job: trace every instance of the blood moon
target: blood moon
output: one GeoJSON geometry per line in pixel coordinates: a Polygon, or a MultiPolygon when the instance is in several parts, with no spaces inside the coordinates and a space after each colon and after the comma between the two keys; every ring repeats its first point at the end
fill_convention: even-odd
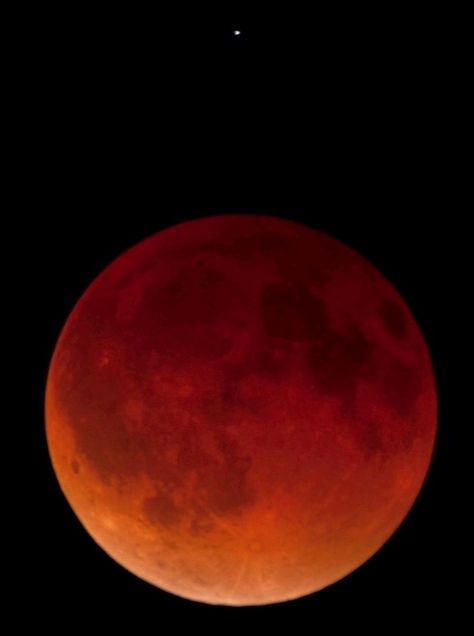
{"type": "Polygon", "coordinates": [[[177,595],[209,603],[245,605],[279,602],[314,592],[345,576],[375,553],[394,531],[412,506],[428,469],[436,431],[436,392],[428,350],[408,307],[388,281],[366,260],[336,239],[293,222],[266,216],[233,215],[210,217],[187,222],[158,233],[123,254],[95,279],[74,308],[59,338],[50,367],[46,399],[47,438],[54,468],[66,498],[88,532],[109,555],[137,576],[177,595]]]}

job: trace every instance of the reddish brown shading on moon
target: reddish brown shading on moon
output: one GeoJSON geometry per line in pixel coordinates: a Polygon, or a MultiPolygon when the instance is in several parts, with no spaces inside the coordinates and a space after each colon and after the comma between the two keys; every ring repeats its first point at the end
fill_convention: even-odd
{"type": "Polygon", "coordinates": [[[330,585],[362,564],[392,535],[414,502],[429,466],[436,430],[436,391],[427,346],[407,306],[391,284],[366,260],[336,239],[292,222],[265,216],[235,215],[211,217],[185,223],[158,233],[127,251],[98,276],[73,309],[58,341],[49,372],[46,401],[47,438],[54,468],[64,493],[83,525],[100,546],[125,568],[162,589],[202,602],[235,605],[264,604],[296,598],[330,585]]]}

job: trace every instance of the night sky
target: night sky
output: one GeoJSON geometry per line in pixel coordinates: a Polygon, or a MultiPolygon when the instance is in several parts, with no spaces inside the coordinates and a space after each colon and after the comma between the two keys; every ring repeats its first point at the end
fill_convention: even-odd
{"type": "Polygon", "coordinates": [[[451,560],[447,544],[451,526],[448,479],[453,444],[459,425],[453,404],[452,351],[446,334],[456,300],[451,280],[456,270],[456,239],[462,223],[456,198],[458,174],[449,158],[450,129],[444,118],[446,97],[459,80],[446,66],[447,31],[442,16],[377,10],[366,15],[355,9],[318,9],[309,15],[288,9],[277,14],[246,12],[236,5],[216,13],[181,10],[181,15],[147,14],[137,10],[29,15],[24,28],[31,46],[20,48],[23,98],[18,100],[18,115],[26,132],[22,159],[27,177],[18,189],[15,237],[31,266],[23,281],[28,359],[20,438],[28,447],[20,486],[27,502],[21,596],[27,606],[40,607],[37,624],[66,632],[60,613],[93,627],[126,628],[141,633],[185,629],[223,633],[232,628],[337,633],[350,629],[382,634],[396,624],[409,632],[417,626],[429,629],[450,613],[453,606],[451,560]],[[412,511],[397,532],[373,558],[348,577],[319,593],[280,605],[251,608],[212,607],[183,600],[144,583],[111,560],[84,531],[60,491],[47,455],[42,409],[48,364],[60,329],[81,293],[110,260],[145,236],[182,220],[226,212],[266,213],[294,219],[327,232],[351,245],[375,264],[404,296],[427,339],[438,385],[440,408],[439,432],[431,470],[412,511]]]}

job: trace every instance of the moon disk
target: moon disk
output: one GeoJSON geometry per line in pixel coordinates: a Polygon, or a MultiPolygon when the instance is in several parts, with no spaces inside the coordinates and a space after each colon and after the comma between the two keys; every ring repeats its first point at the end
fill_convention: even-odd
{"type": "Polygon", "coordinates": [[[46,395],[46,431],[52,463],[63,492],[85,529],[112,558],[140,578],[182,597],[215,604],[254,605],[286,601],[317,591],[350,573],[376,552],[402,522],[419,492],[430,463],[436,431],[436,390],[428,350],[417,324],[399,293],[368,261],[340,241],[296,223],[268,216],[224,215],[187,222],[155,234],[124,253],[101,273],[80,298],[62,330],[50,365],[46,395]]]}

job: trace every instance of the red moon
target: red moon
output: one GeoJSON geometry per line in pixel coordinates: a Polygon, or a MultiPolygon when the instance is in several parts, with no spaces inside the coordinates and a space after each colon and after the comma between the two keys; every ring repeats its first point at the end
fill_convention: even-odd
{"type": "Polygon", "coordinates": [[[225,215],[190,221],[159,232],[125,252],[96,278],[74,308],[59,338],[50,366],[46,395],[47,440],[54,469],[67,500],[90,535],[113,559],[142,579],[182,597],[212,604],[259,605],[294,599],[326,587],[360,566],[384,544],[403,520],[419,492],[430,463],[436,432],[436,388],[427,346],[415,320],[398,292],[367,260],[339,241],[297,223],[267,216],[225,215]]]}

